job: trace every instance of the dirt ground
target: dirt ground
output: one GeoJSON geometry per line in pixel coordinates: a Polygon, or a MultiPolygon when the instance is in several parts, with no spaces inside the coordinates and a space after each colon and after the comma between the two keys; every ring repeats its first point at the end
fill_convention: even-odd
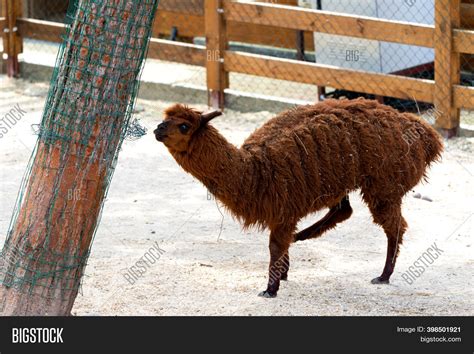
{"type": "MultiPolygon", "coordinates": [[[[162,112],[171,102],[138,100],[136,116],[150,131],[142,140],[124,142],[80,292],[73,310],[74,315],[303,315],[473,315],[473,210],[474,138],[459,138],[448,141],[442,162],[434,166],[429,174],[429,183],[419,185],[404,201],[404,215],[409,224],[409,229],[390,285],[372,285],[369,280],[380,274],[385,259],[386,239],[381,229],[373,223],[367,208],[356,193],[350,196],[354,211],[352,218],[319,239],[296,244],[290,250],[292,263],[288,282],[283,282],[277,299],[258,298],[257,293],[265,288],[269,255],[267,232],[245,231],[211,199],[202,185],[181,170],[163,146],[155,141],[151,131],[161,119],[162,112]],[[401,276],[434,242],[443,252],[411,285],[401,276]],[[132,285],[122,275],[153,247],[157,241],[164,254],[132,285]],[[417,194],[428,197],[431,201],[413,197],[417,194]]],[[[28,113],[0,141],[0,245],[4,242],[22,176],[36,140],[30,125],[39,123],[48,85],[22,81],[13,82],[0,76],[0,119],[17,103],[28,113]]],[[[238,145],[256,128],[273,115],[269,112],[245,113],[228,111],[214,123],[230,141],[238,145]]],[[[326,212],[322,211],[303,220],[301,227],[313,223],[326,212]]]]}

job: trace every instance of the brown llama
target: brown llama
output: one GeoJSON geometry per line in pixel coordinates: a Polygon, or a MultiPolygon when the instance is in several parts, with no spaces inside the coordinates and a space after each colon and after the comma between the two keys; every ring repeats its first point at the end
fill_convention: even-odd
{"type": "Polygon", "coordinates": [[[388,240],[386,263],[381,275],[371,281],[375,284],[388,283],[393,270],[407,224],[401,213],[402,197],[423,178],[430,163],[440,158],[443,147],[440,137],[431,126],[413,114],[401,112],[372,100],[358,99],[354,100],[329,100],[313,105],[300,106],[282,113],[268,121],[248,137],[240,149],[229,143],[208,121],[222,113],[214,112],[204,114],[180,104],[175,105],[166,110],[164,120],[154,132],[157,140],[164,143],[179,165],[203,183],[231,213],[247,227],[254,225],[270,230],[269,250],[270,254],[269,279],[267,289],[258,295],[275,298],[281,280],[286,280],[289,267],[289,248],[292,242],[316,238],[350,217],[352,211],[347,193],[359,189],[373,216],[373,220],[383,228],[388,240]],[[295,229],[300,219],[324,208],[329,208],[329,212],[315,224],[299,232],[295,229]]]}

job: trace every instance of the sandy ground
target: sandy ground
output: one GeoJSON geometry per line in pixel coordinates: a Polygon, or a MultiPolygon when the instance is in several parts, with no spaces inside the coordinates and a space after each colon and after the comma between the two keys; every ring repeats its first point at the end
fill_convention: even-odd
{"type": "MultiPolygon", "coordinates": [[[[442,162],[431,168],[429,184],[420,185],[404,201],[404,214],[410,226],[390,285],[371,285],[370,280],[381,272],[385,257],[386,239],[381,229],[373,223],[367,208],[356,193],[350,196],[354,211],[352,218],[319,239],[297,244],[291,248],[292,264],[288,282],[284,282],[276,299],[257,298],[257,293],[265,288],[269,255],[266,232],[246,231],[226,213],[222,216],[215,201],[210,200],[204,186],[181,170],[164,147],[149,134],[138,141],[125,141],[94,244],[81,291],[73,310],[74,315],[373,315],[473,315],[473,210],[474,138],[459,138],[449,141],[442,162]],[[157,241],[165,253],[132,286],[123,276],[157,241]],[[403,280],[402,275],[435,241],[443,253],[411,285],[403,280]],[[432,198],[432,202],[412,197],[416,193],[432,198]]],[[[0,77],[0,118],[17,103],[29,113],[0,140],[0,245],[4,241],[22,176],[36,139],[31,130],[31,124],[39,123],[48,86],[20,81],[15,83],[0,77]]],[[[214,123],[230,141],[240,144],[249,133],[272,115],[268,112],[246,113],[228,111],[214,123]]],[[[136,115],[151,130],[161,119],[162,110],[171,102],[139,100],[136,115]]],[[[326,212],[322,211],[302,221],[301,227],[313,223],[326,212]]]]}

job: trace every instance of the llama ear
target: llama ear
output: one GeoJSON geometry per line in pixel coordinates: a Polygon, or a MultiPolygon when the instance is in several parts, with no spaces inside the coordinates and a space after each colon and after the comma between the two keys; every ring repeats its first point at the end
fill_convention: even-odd
{"type": "Polygon", "coordinates": [[[223,112],[216,110],[212,111],[207,113],[201,114],[201,118],[200,125],[203,126],[213,119],[223,114],[221,113],[223,112]]]}

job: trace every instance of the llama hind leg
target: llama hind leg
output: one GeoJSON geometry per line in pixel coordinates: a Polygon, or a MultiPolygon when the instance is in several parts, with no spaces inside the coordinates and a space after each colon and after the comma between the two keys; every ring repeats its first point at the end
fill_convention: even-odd
{"type": "Polygon", "coordinates": [[[299,232],[295,236],[295,242],[319,237],[325,232],[335,227],[339,223],[346,220],[350,217],[352,213],[352,209],[349,202],[349,198],[346,194],[336,206],[332,207],[326,215],[321,219],[317,222],[311,226],[299,232]]]}
{"type": "Polygon", "coordinates": [[[270,239],[269,246],[270,254],[269,275],[267,289],[258,294],[260,296],[270,298],[276,297],[280,284],[280,280],[286,279],[289,267],[289,255],[288,253],[289,247],[292,241],[292,236],[294,231],[295,225],[290,226],[279,226],[273,229],[270,234],[270,239]]]}
{"type": "Polygon", "coordinates": [[[369,205],[369,208],[374,218],[374,222],[382,226],[387,236],[387,251],[385,265],[381,275],[371,280],[371,284],[388,284],[395,267],[397,257],[399,253],[399,247],[403,240],[403,236],[407,228],[407,224],[401,213],[401,201],[394,203],[386,202],[369,205]]]}

